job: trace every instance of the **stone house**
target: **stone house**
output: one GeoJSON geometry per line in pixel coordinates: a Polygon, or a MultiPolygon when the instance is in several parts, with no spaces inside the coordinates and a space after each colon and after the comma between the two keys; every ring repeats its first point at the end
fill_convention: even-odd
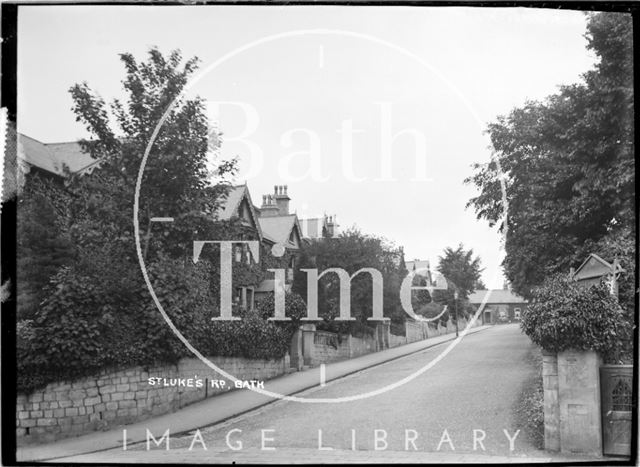
{"type": "MultiPolygon", "coordinates": [[[[237,284],[234,293],[234,300],[236,304],[244,308],[251,309],[255,306],[255,301],[272,293],[278,287],[283,287],[285,291],[289,291],[293,282],[298,254],[302,244],[302,234],[300,224],[296,214],[289,211],[289,205],[290,199],[287,192],[287,186],[274,186],[274,193],[263,195],[260,208],[254,205],[247,185],[239,185],[231,188],[218,213],[218,219],[223,220],[238,218],[247,229],[247,238],[251,238],[251,231],[262,244],[263,257],[259,259],[262,267],[267,270],[264,264],[264,255],[286,255],[287,260],[284,284],[279,284],[273,279],[265,279],[256,286],[252,284],[237,284]]],[[[250,261],[247,249],[239,245],[236,247],[235,262],[250,261]]]]}
{"type": "Polygon", "coordinates": [[[483,307],[481,316],[483,324],[501,324],[520,321],[522,314],[528,305],[528,301],[514,293],[509,288],[504,289],[480,290],[474,291],[469,297],[469,301],[477,312],[478,307],[483,307]]]}
{"type": "MultiPolygon", "coordinates": [[[[274,192],[263,195],[261,207],[256,206],[253,202],[248,186],[244,184],[231,187],[217,212],[218,220],[240,219],[242,227],[241,240],[258,240],[261,245],[260,267],[264,270],[269,268],[264,264],[265,256],[280,251],[286,255],[287,260],[284,284],[276,284],[273,279],[266,279],[258,284],[237,284],[234,292],[233,299],[236,305],[245,308],[252,309],[257,298],[273,293],[276,287],[281,286],[287,291],[291,289],[299,251],[304,241],[313,238],[334,237],[337,233],[337,224],[334,216],[304,220],[307,231],[305,236],[296,213],[291,213],[289,207],[290,199],[287,192],[287,186],[274,186],[274,192]]],[[[36,173],[62,182],[67,174],[91,174],[95,168],[99,167],[99,162],[83,151],[79,142],[51,143],[44,143],[22,134],[17,134],[18,147],[17,158],[19,170],[17,183],[24,183],[25,174],[36,173]]],[[[246,245],[238,244],[234,252],[234,261],[251,263],[252,259],[246,245]]]]}

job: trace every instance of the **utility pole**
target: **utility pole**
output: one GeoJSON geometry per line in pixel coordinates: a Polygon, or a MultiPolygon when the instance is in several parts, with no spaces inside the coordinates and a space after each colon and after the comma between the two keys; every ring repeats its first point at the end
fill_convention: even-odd
{"type": "Polygon", "coordinates": [[[459,296],[457,288],[454,291],[454,301],[455,319],[456,333],[456,337],[460,336],[459,335],[458,320],[458,298],[459,296]]]}

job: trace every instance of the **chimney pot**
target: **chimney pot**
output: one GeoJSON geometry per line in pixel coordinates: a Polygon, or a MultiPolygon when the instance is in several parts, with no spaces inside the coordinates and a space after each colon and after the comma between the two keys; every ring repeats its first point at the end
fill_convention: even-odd
{"type": "Polygon", "coordinates": [[[276,184],[274,187],[274,194],[278,195],[277,194],[278,192],[278,187],[276,184]]]}
{"type": "Polygon", "coordinates": [[[288,187],[287,185],[284,185],[284,194],[287,195],[287,191],[288,187]]]}

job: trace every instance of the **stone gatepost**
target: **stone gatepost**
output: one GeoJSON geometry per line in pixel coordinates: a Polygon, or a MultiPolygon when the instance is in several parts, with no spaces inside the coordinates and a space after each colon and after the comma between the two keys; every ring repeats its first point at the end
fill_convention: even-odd
{"type": "Polygon", "coordinates": [[[543,360],[542,365],[543,388],[544,400],[544,446],[546,450],[553,451],[560,451],[560,417],[558,395],[558,372],[557,357],[556,353],[550,352],[542,350],[542,356],[543,360]]]}
{"type": "Polygon", "coordinates": [[[304,363],[303,358],[303,333],[301,327],[294,332],[292,338],[290,348],[290,366],[295,369],[299,371],[302,369],[304,363]]]}
{"type": "Polygon", "coordinates": [[[599,369],[602,362],[600,357],[595,351],[577,351],[569,350],[558,353],[557,359],[558,377],[558,393],[560,424],[560,445],[562,453],[578,453],[602,457],[602,435],[599,369]]]}
{"type": "Polygon", "coordinates": [[[376,347],[376,351],[383,350],[389,348],[390,332],[390,321],[380,321],[376,323],[375,337],[376,347]]]}
{"type": "Polygon", "coordinates": [[[302,335],[302,347],[303,359],[304,365],[311,366],[314,364],[315,343],[314,341],[316,329],[316,324],[307,324],[301,325],[302,335]]]}

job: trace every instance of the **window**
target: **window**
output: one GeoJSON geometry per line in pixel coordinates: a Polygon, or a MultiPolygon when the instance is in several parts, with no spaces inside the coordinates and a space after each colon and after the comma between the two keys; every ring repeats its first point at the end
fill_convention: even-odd
{"type": "Polygon", "coordinates": [[[245,307],[249,310],[253,310],[254,308],[254,291],[253,287],[248,287],[246,290],[246,302],[245,307]]]}
{"type": "Polygon", "coordinates": [[[514,308],[514,318],[516,319],[520,319],[521,315],[521,309],[519,308],[514,308]]]}
{"type": "Polygon", "coordinates": [[[295,266],[295,257],[291,257],[289,262],[289,266],[287,270],[287,280],[289,281],[293,281],[293,278],[295,266]]]}
{"type": "Polygon", "coordinates": [[[631,397],[632,393],[629,384],[623,379],[619,379],[617,383],[612,392],[612,407],[613,411],[632,411],[632,401],[631,397]]]}

